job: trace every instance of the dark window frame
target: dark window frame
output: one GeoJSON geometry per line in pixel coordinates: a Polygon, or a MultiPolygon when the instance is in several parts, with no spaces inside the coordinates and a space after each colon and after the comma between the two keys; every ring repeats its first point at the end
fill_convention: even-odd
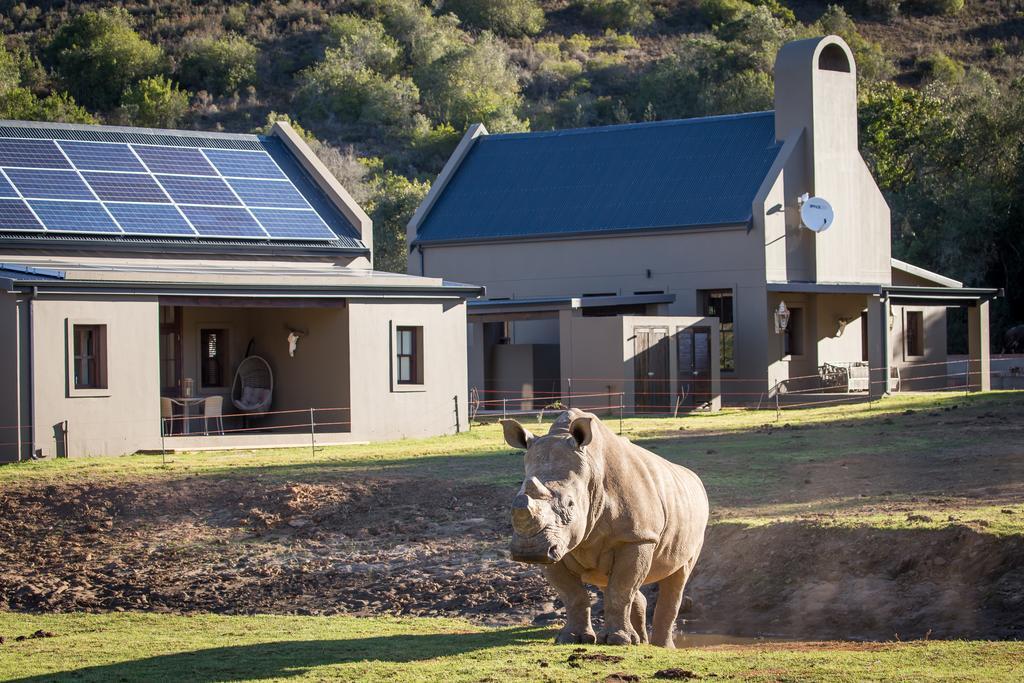
{"type": "Polygon", "coordinates": [[[719,320],[720,372],[735,372],[736,368],[735,355],[735,294],[733,289],[729,288],[699,290],[699,302],[701,315],[707,317],[717,317],[719,320]]]}
{"type": "Polygon", "coordinates": [[[924,311],[908,310],[904,312],[904,349],[905,357],[910,358],[920,358],[925,356],[925,336],[924,311]]]}
{"type": "Polygon", "coordinates": [[[783,335],[783,356],[787,358],[802,357],[805,353],[804,343],[805,331],[805,312],[802,306],[793,306],[789,308],[790,315],[786,330],[783,335]]]}
{"type": "Polygon", "coordinates": [[[105,324],[91,323],[72,323],[72,373],[74,390],[104,390],[108,388],[107,377],[107,333],[105,324]]]}
{"type": "Polygon", "coordinates": [[[396,384],[406,386],[423,384],[422,371],[422,326],[402,326],[396,326],[395,342],[396,346],[396,367],[395,372],[396,384]],[[403,373],[403,359],[408,359],[408,373],[403,373]],[[408,336],[408,346],[403,342],[406,335],[408,336]]]}

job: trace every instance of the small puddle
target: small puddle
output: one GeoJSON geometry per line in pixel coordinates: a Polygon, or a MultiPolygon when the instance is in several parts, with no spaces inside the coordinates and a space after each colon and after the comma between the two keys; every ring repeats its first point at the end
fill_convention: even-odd
{"type": "Polygon", "coordinates": [[[776,636],[772,637],[749,637],[720,634],[688,633],[677,633],[675,637],[675,644],[677,648],[704,648],[722,645],[754,645],[775,642],[786,642],[791,639],[776,636]]]}

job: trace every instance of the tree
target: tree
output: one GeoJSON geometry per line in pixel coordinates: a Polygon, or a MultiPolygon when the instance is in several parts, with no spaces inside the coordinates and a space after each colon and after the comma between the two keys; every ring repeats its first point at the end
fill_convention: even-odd
{"type": "Polygon", "coordinates": [[[348,123],[381,124],[386,126],[409,127],[419,99],[419,91],[410,78],[395,76],[386,77],[355,61],[341,49],[328,49],[324,59],[302,73],[297,98],[301,110],[309,117],[322,120],[332,118],[348,123]]]}
{"type": "Polygon", "coordinates": [[[387,76],[397,75],[402,65],[403,57],[402,49],[397,40],[387,34],[384,25],[375,20],[367,20],[355,15],[341,15],[330,18],[326,31],[327,44],[338,51],[354,64],[366,67],[387,76]]]}
{"type": "Polygon", "coordinates": [[[534,35],[540,32],[544,25],[544,11],[535,0],[447,0],[444,6],[445,9],[453,12],[467,24],[474,27],[510,37],[519,37],[527,35],[534,35]]]}
{"type": "Polygon", "coordinates": [[[429,190],[429,182],[413,180],[384,169],[379,159],[363,160],[373,175],[369,181],[372,188],[371,198],[367,203],[366,209],[374,224],[374,269],[404,273],[407,268],[407,256],[406,225],[429,190]]]}
{"type": "Polygon", "coordinates": [[[424,110],[436,121],[448,123],[461,131],[475,122],[484,122],[489,129],[496,131],[521,130],[527,125],[515,116],[521,102],[520,85],[505,46],[488,33],[484,33],[476,42],[437,60],[418,79],[423,96],[424,110]]]}
{"type": "Polygon", "coordinates": [[[650,0],[580,0],[584,17],[601,27],[619,29],[642,29],[654,22],[654,15],[651,6],[650,0]]]}
{"type": "Polygon", "coordinates": [[[192,90],[205,90],[214,95],[228,95],[255,83],[258,49],[243,37],[235,34],[228,35],[216,38],[209,36],[186,41],[185,52],[179,71],[179,77],[182,83],[192,90]]]}
{"type": "Polygon", "coordinates": [[[133,125],[149,127],[172,128],[176,126],[188,110],[188,94],[163,75],[143,79],[126,91],[122,106],[123,113],[133,125]]]}
{"type": "Polygon", "coordinates": [[[29,88],[23,87],[24,69],[35,69],[31,60],[19,59],[19,55],[13,54],[0,45],[0,118],[14,120],[34,120],[85,123],[96,123],[95,119],[66,93],[52,93],[40,98],[29,88]]]}
{"type": "Polygon", "coordinates": [[[144,40],[134,31],[130,15],[122,8],[82,13],[59,29],[47,50],[48,57],[64,87],[79,101],[89,107],[105,111],[117,106],[129,85],[162,72],[166,64],[165,56],[161,48],[144,40]]]}

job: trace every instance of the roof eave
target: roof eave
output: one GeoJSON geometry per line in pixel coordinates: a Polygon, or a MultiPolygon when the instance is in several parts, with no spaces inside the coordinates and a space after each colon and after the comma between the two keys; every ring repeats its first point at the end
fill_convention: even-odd
{"type": "Polygon", "coordinates": [[[449,283],[438,285],[384,285],[378,284],[361,286],[349,284],[335,285],[241,284],[234,283],[192,282],[107,281],[91,280],[20,280],[14,279],[8,291],[21,291],[35,294],[68,295],[94,293],[115,296],[190,296],[236,298],[257,297],[262,298],[319,299],[371,298],[392,297],[396,298],[465,299],[481,296],[485,289],[479,286],[449,283]]]}
{"type": "Polygon", "coordinates": [[[596,238],[673,233],[728,230],[748,230],[751,223],[751,218],[743,221],[683,226],[671,226],[632,228],[624,228],[609,230],[589,230],[573,232],[540,233],[521,235],[485,236],[440,240],[417,240],[411,244],[410,248],[421,246],[425,247],[458,245],[470,243],[487,243],[560,240],[587,238],[596,238]]]}

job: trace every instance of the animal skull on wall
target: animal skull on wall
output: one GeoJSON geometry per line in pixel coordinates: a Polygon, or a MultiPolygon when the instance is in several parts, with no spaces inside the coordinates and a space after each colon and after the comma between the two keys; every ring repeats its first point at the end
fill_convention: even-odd
{"type": "Polygon", "coordinates": [[[291,327],[285,323],[285,328],[289,333],[287,337],[289,357],[294,357],[299,339],[308,335],[308,331],[306,330],[291,327]]]}

